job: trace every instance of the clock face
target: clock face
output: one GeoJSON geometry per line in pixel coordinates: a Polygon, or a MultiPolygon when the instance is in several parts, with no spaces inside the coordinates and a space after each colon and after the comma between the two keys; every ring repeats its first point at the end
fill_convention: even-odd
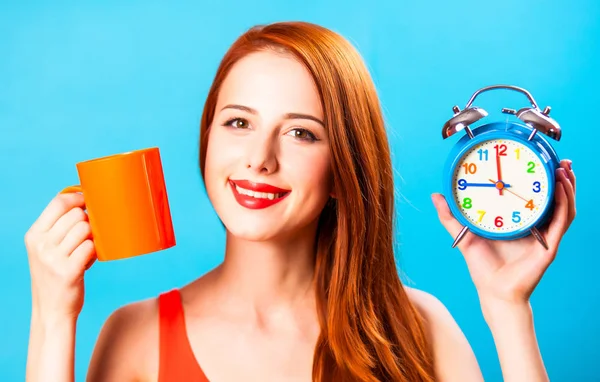
{"type": "Polygon", "coordinates": [[[550,178],[539,156],[527,146],[518,141],[506,139],[492,139],[477,144],[468,150],[458,161],[453,173],[453,193],[454,201],[461,212],[470,223],[485,231],[500,234],[518,231],[536,222],[545,209],[548,199],[549,186],[547,182],[550,178]]]}

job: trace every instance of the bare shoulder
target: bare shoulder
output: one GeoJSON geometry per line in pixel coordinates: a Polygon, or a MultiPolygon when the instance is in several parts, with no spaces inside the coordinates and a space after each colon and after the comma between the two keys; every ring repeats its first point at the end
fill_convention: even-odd
{"type": "Polygon", "coordinates": [[[156,297],[127,304],[117,309],[109,315],[101,330],[93,352],[88,371],[87,381],[91,382],[112,381],[116,380],[123,381],[136,381],[157,380],[158,372],[159,333],[158,316],[158,299],[156,297]]]}
{"type": "Polygon", "coordinates": [[[435,296],[425,291],[414,288],[405,286],[405,288],[410,300],[420,313],[430,325],[450,324],[451,326],[455,325],[454,320],[450,313],[443,303],[435,296]]]}
{"type": "Polygon", "coordinates": [[[409,299],[422,316],[425,322],[426,330],[432,345],[434,357],[436,376],[436,381],[446,382],[451,381],[484,381],[476,358],[471,347],[464,334],[447,308],[440,300],[431,294],[421,290],[405,286],[409,299]]]}

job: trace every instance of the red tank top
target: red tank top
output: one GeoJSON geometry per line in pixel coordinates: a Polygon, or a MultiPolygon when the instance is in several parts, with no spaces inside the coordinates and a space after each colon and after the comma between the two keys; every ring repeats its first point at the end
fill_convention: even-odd
{"type": "Polygon", "coordinates": [[[178,289],[173,289],[159,295],[159,334],[160,338],[159,353],[159,373],[158,382],[165,382],[182,381],[209,382],[194,356],[187,334],[186,330],[182,304],[180,294],[178,289]]]}

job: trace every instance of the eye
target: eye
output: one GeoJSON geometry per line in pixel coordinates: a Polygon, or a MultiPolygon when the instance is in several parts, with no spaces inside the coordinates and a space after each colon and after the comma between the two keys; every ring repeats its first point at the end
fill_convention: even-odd
{"type": "Polygon", "coordinates": [[[290,131],[291,134],[292,132],[292,136],[300,140],[304,140],[312,142],[318,140],[313,133],[312,133],[308,130],[300,128],[296,128],[290,131]]]}
{"type": "Polygon", "coordinates": [[[230,119],[224,123],[224,126],[228,126],[232,127],[236,129],[244,129],[248,128],[249,124],[247,120],[242,118],[234,118],[230,119]]]}

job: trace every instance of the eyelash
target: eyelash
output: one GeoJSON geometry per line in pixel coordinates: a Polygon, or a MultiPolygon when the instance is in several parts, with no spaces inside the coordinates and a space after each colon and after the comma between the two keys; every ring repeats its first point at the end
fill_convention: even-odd
{"type": "MultiPolygon", "coordinates": [[[[307,138],[298,138],[299,140],[304,141],[312,142],[320,140],[316,138],[316,137],[312,132],[307,129],[301,128],[296,128],[292,130],[294,130],[303,132],[307,133],[309,137],[307,138]]],[[[236,117],[228,120],[223,124],[223,126],[232,128],[237,129],[239,129],[233,126],[232,127],[232,123],[238,121],[244,121],[248,123],[247,119],[236,117]]]]}

